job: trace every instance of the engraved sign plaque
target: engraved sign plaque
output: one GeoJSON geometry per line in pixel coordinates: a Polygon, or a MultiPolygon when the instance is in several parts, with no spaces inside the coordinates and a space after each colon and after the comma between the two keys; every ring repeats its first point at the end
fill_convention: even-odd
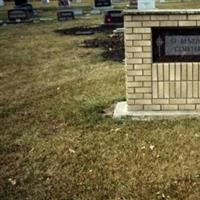
{"type": "Polygon", "coordinates": [[[186,36],[180,35],[176,35],[178,36],[166,36],[165,39],[165,53],[167,56],[171,56],[176,55],[176,56],[187,55],[200,55],[200,35],[190,35],[186,36]]]}
{"type": "Polygon", "coordinates": [[[200,61],[200,29],[198,28],[153,28],[152,31],[152,36],[153,48],[152,46],[153,54],[153,62],[195,62],[200,61]]]}

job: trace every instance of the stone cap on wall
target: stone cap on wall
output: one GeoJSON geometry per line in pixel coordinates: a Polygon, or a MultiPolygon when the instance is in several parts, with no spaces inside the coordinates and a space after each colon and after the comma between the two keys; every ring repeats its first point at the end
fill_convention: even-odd
{"type": "Polygon", "coordinates": [[[190,15],[193,14],[200,14],[200,9],[166,9],[160,10],[162,9],[146,10],[141,10],[129,9],[125,9],[123,12],[124,15],[169,15],[167,14],[171,15],[175,15],[190,14],[190,15]]]}

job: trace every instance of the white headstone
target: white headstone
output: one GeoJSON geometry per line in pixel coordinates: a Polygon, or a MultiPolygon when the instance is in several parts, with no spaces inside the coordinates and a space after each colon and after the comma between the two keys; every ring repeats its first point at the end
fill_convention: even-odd
{"type": "Polygon", "coordinates": [[[0,6],[4,6],[4,0],[0,0],[0,6]]]}
{"type": "Polygon", "coordinates": [[[155,0],[138,0],[138,10],[150,10],[155,9],[155,0]]]}
{"type": "Polygon", "coordinates": [[[164,3],[166,1],[164,0],[160,0],[160,3],[164,3]]]}
{"type": "Polygon", "coordinates": [[[42,3],[45,4],[49,4],[49,0],[42,0],[42,3]]]}

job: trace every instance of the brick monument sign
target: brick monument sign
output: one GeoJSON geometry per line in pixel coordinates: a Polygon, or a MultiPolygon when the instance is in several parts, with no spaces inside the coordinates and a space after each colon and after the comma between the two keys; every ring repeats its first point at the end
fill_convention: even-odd
{"type": "Polygon", "coordinates": [[[143,114],[148,113],[162,113],[160,114],[171,113],[180,115],[191,114],[199,114],[200,108],[200,10],[148,10],[140,11],[132,9],[126,9],[124,13],[125,41],[125,53],[126,83],[126,101],[118,105],[115,111],[115,116],[132,115],[138,111],[143,114]]]}

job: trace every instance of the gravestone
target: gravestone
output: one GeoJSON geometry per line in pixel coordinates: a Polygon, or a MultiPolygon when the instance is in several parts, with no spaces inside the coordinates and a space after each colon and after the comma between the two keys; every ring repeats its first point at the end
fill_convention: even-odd
{"type": "Polygon", "coordinates": [[[58,21],[65,21],[69,20],[74,19],[74,15],[73,11],[69,10],[70,6],[70,1],[68,0],[59,0],[58,2],[59,10],[57,12],[57,17],[58,21]]]}
{"type": "MultiPolygon", "coordinates": [[[[75,16],[81,16],[85,13],[83,13],[83,9],[79,8],[75,8],[71,9],[73,10],[75,16]]],[[[81,0],[75,0],[72,2],[76,3],[80,3],[83,1],[81,0]]]]}
{"type": "Polygon", "coordinates": [[[15,0],[15,6],[21,6],[28,3],[28,1],[26,0],[15,0]]]}
{"type": "Polygon", "coordinates": [[[0,6],[4,6],[4,1],[2,0],[0,0],[0,6]]]}
{"type": "Polygon", "coordinates": [[[111,0],[95,0],[95,8],[100,8],[111,7],[112,3],[111,4],[111,0]]]}
{"type": "Polygon", "coordinates": [[[27,10],[21,9],[12,9],[14,10],[9,10],[8,13],[8,18],[10,22],[14,22],[18,23],[20,22],[24,22],[31,21],[29,20],[33,17],[32,16],[27,10]]]}
{"type": "Polygon", "coordinates": [[[155,9],[155,0],[138,0],[138,10],[148,10],[155,9]]]}
{"type": "Polygon", "coordinates": [[[109,10],[112,8],[112,1],[110,0],[94,0],[94,6],[92,12],[91,10],[91,14],[96,15],[101,14],[102,11],[109,10]]]}
{"type": "Polygon", "coordinates": [[[138,0],[129,0],[129,6],[133,9],[137,9],[138,5],[138,0]]]}
{"type": "Polygon", "coordinates": [[[65,9],[70,7],[70,1],[68,0],[59,0],[58,5],[60,10],[61,9],[65,9]]]}
{"type": "Polygon", "coordinates": [[[57,17],[58,21],[65,21],[74,19],[74,13],[73,9],[70,8],[70,1],[68,0],[59,0],[58,7],[59,5],[59,9],[57,13],[57,17]]]}
{"type": "Polygon", "coordinates": [[[11,10],[8,10],[8,17],[9,21],[14,22],[24,22],[31,21],[31,20],[33,17],[35,13],[34,12],[32,5],[27,2],[27,0],[15,0],[15,8],[11,10]]]}
{"type": "Polygon", "coordinates": [[[79,8],[71,8],[70,3],[70,1],[68,0],[59,0],[59,11],[57,13],[57,17],[59,21],[64,21],[76,18],[73,16],[79,16],[83,15],[83,10],[79,8]]]}
{"type": "Polygon", "coordinates": [[[20,9],[27,10],[30,14],[30,16],[31,14],[33,18],[34,15],[38,15],[35,13],[37,12],[33,10],[33,8],[32,4],[28,3],[28,1],[26,0],[15,0],[15,9],[20,9]]]}
{"type": "Polygon", "coordinates": [[[74,19],[74,12],[69,10],[61,10],[57,12],[57,17],[58,21],[65,21],[74,19]]]}
{"type": "MultiPolygon", "coordinates": [[[[30,14],[31,17],[33,17],[35,13],[34,12],[32,4],[26,3],[28,4],[24,4],[19,7],[20,9],[27,10],[30,14]]],[[[37,15],[37,14],[36,13],[36,15],[37,15]]]]}

